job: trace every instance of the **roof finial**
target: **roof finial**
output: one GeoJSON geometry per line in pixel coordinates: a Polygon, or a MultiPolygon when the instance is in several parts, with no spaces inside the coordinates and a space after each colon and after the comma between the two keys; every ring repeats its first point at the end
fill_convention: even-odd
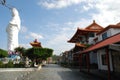
{"type": "Polygon", "coordinates": [[[95,20],[93,20],[93,23],[95,23],[95,20]]]}
{"type": "Polygon", "coordinates": [[[35,39],[34,42],[37,42],[37,39],[35,39]]]}

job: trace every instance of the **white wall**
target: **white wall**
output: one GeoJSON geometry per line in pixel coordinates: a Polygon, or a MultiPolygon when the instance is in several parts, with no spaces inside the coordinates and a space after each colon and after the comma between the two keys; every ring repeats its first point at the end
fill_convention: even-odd
{"type": "Polygon", "coordinates": [[[112,28],[108,29],[108,30],[104,32],[99,35],[98,36],[98,41],[104,40],[102,38],[102,34],[106,33],[107,31],[107,36],[109,37],[114,35],[118,33],[120,33],[120,28],[112,28]]]}
{"type": "Polygon", "coordinates": [[[110,29],[111,31],[111,36],[116,34],[119,33],[120,33],[120,28],[112,28],[110,29]]]}
{"type": "Polygon", "coordinates": [[[90,42],[87,44],[94,44],[94,39],[93,41],[94,37],[89,37],[88,41],[90,42]]]}
{"type": "Polygon", "coordinates": [[[100,35],[98,35],[98,42],[102,40],[102,36],[100,35]]]}
{"type": "MultiPolygon", "coordinates": [[[[105,49],[101,49],[97,51],[97,55],[98,65],[98,69],[101,70],[108,70],[108,69],[107,65],[103,65],[102,62],[102,55],[105,54],[106,54],[105,49]]],[[[112,62],[111,55],[109,51],[109,55],[110,67],[111,71],[113,71],[112,62]]]]}

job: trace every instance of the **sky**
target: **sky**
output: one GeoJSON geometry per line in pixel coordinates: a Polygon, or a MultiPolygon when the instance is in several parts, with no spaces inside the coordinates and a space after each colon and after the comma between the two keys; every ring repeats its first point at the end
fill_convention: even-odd
{"type": "MultiPolygon", "coordinates": [[[[33,39],[38,39],[38,41],[40,41],[42,46],[45,47],[53,49],[55,54],[59,55],[61,53],[65,51],[67,51],[73,48],[75,44],[66,42],[73,37],[78,27],[80,28],[84,28],[91,24],[93,21],[94,20],[100,25],[104,27],[106,27],[111,24],[116,24],[120,22],[120,9],[119,4],[120,6],[120,0],[115,0],[117,1],[111,0],[66,0],[6,0],[6,4],[9,6],[14,7],[19,11],[19,13],[21,20],[21,29],[19,32],[19,45],[24,47],[26,48],[30,48],[31,46],[29,43],[33,41],[35,40],[33,39]]],[[[7,50],[7,37],[6,28],[8,24],[12,17],[11,18],[11,13],[9,9],[7,7],[0,5],[0,48],[3,49],[7,50]]]]}

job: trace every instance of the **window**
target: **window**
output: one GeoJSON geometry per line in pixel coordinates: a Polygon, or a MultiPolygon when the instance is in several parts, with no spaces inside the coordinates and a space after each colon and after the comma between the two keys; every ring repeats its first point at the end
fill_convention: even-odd
{"type": "Polygon", "coordinates": [[[89,33],[89,37],[94,37],[95,36],[94,33],[89,33]]]}
{"type": "Polygon", "coordinates": [[[106,54],[102,55],[101,54],[102,60],[102,65],[107,65],[106,58],[106,54]]]}
{"type": "Polygon", "coordinates": [[[102,33],[102,38],[103,40],[107,38],[107,32],[103,34],[102,33]]]}

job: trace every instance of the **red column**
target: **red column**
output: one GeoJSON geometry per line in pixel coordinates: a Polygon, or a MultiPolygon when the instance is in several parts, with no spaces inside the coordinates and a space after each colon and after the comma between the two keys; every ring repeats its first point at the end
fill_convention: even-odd
{"type": "Polygon", "coordinates": [[[86,55],[87,67],[89,73],[90,71],[90,62],[89,53],[87,53],[86,55]]]}
{"type": "Polygon", "coordinates": [[[109,57],[109,51],[107,47],[106,49],[106,59],[108,70],[108,80],[111,80],[110,70],[110,66],[109,57]]]}

